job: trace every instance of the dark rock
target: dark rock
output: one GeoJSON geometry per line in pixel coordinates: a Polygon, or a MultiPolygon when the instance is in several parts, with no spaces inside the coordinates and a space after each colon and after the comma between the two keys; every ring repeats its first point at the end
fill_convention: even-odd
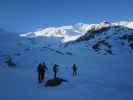
{"type": "Polygon", "coordinates": [[[101,50],[104,50],[106,53],[111,54],[112,54],[111,47],[112,47],[109,43],[104,40],[100,40],[102,41],[99,41],[91,47],[97,52],[101,50]],[[105,46],[109,49],[106,50],[103,48],[100,47],[103,45],[105,46]]]}
{"type": "Polygon", "coordinates": [[[72,55],[72,53],[70,52],[66,52],[67,55],[72,55]]]}
{"type": "Polygon", "coordinates": [[[16,65],[13,61],[11,56],[7,56],[5,59],[5,63],[9,66],[11,67],[15,67],[16,65]]]}
{"type": "Polygon", "coordinates": [[[128,46],[130,46],[133,51],[133,43],[132,43],[128,46]]]}
{"type": "Polygon", "coordinates": [[[111,55],[113,54],[111,50],[106,50],[107,53],[111,55]]]}
{"type": "Polygon", "coordinates": [[[124,35],[118,39],[121,39],[129,41],[127,42],[129,43],[133,41],[133,34],[129,35],[125,34],[127,35],[124,35]]]}
{"type": "Polygon", "coordinates": [[[133,41],[133,34],[128,36],[128,41],[129,43],[133,41]]]}
{"type": "Polygon", "coordinates": [[[91,47],[96,51],[97,51],[101,48],[99,48],[100,44],[98,43],[95,44],[91,47]]]}
{"type": "Polygon", "coordinates": [[[64,53],[60,51],[56,50],[54,51],[59,54],[64,55],[64,53]]]}

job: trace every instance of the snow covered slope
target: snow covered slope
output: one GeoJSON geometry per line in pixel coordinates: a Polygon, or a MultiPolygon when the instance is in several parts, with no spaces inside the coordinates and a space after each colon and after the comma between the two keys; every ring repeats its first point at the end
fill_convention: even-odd
{"type": "Polygon", "coordinates": [[[59,39],[63,42],[68,42],[74,40],[75,40],[79,37],[83,35],[87,32],[90,31],[99,30],[105,28],[112,27],[116,27],[120,26],[121,27],[125,27],[131,29],[133,29],[133,22],[130,22],[124,21],[111,23],[106,21],[104,21],[98,24],[90,24],[78,23],[74,25],[68,26],[54,27],[50,27],[42,29],[40,29],[34,32],[31,32],[24,34],[19,35],[22,37],[31,37],[29,38],[38,37],[48,37],[61,38],[59,39]]]}
{"type": "Polygon", "coordinates": [[[117,51],[119,53],[121,53],[121,51],[126,51],[131,52],[133,49],[133,22],[122,21],[120,22],[116,22],[110,23],[112,22],[103,21],[103,22],[96,24],[86,24],[80,23],[73,25],[69,26],[55,27],[43,29],[38,30],[40,31],[31,32],[24,34],[22,34],[19,36],[28,38],[35,42],[39,45],[41,44],[42,45],[46,44],[49,46],[54,46],[55,48],[55,44],[58,48],[58,46],[63,45],[67,46],[67,45],[80,42],[84,42],[84,45],[89,47],[89,49],[93,49],[98,53],[102,51],[102,54],[112,54],[117,51]],[[114,49],[116,50],[113,50],[114,49]]]}
{"type": "Polygon", "coordinates": [[[85,34],[81,36],[77,39],[73,41],[72,41],[69,43],[74,43],[85,42],[86,46],[88,46],[89,49],[94,49],[96,52],[104,54],[113,54],[113,52],[115,53],[132,52],[133,50],[133,33],[132,22],[127,22],[111,23],[106,22],[98,24],[90,30],[88,30],[85,34]]]}
{"type": "Polygon", "coordinates": [[[80,100],[89,100],[87,99],[96,100],[132,100],[133,98],[133,75],[132,71],[133,71],[132,63],[133,55],[132,50],[130,46],[132,43],[132,26],[131,22],[110,23],[106,22],[103,22],[99,24],[77,24],[73,26],[65,26],[48,30],[44,29],[26,34],[21,34],[21,38],[15,34],[11,35],[4,33],[4,35],[0,33],[0,91],[0,97],[3,100],[45,100],[43,99],[50,100],[56,99],[63,100],[71,100],[75,99],[80,100]],[[48,69],[46,76],[46,80],[47,80],[53,77],[52,67],[55,63],[60,65],[59,70],[58,76],[69,81],[57,87],[44,87],[44,83],[38,85],[37,76],[37,72],[36,70],[39,63],[46,62],[48,69]],[[78,69],[78,76],[74,78],[72,75],[71,65],[76,62],[78,69]],[[77,38],[68,40],[70,42],[66,42],[62,41],[67,37],[65,36],[70,36],[70,38],[77,35],[77,38]],[[15,63],[15,66],[11,66],[7,61],[7,58],[11,58],[13,63],[15,63]],[[90,38],[90,34],[94,34],[95,35],[90,38]],[[63,31],[56,32],[58,29],[63,31]],[[124,45],[121,45],[121,42],[124,42],[124,45]]]}
{"type": "Polygon", "coordinates": [[[81,32],[75,29],[74,26],[63,26],[61,27],[57,27],[59,28],[52,27],[44,29],[39,29],[38,31],[26,33],[27,34],[22,34],[19,36],[26,37],[43,37],[41,36],[46,37],[55,37],[53,38],[57,37],[55,38],[61,38],[62,40],[62,42],[66,42],[72,40],[73,40],[80,36],[81,32]]]}

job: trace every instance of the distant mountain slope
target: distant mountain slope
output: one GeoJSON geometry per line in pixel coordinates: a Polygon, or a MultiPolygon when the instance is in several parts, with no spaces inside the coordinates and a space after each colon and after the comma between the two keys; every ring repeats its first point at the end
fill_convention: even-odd
{"type": "Polygon", "coordinates": [[[65,43],[65,46],[76,43],[83,42],[87,42],[84,44],[98,53],[101,53],[102,50],[102,54],[113,54],[113,52],[121,52],[122,50],[125,51],[131,52],[133,48],[133,42],[132,44],[133,38],[133,22],[122,21],[120,22],[113,22],[113,23],[105,21],[97,24],[87,24],[79,23],[74,25],[68,26],[57,27],[52,27],[44,29],[40,29],[39,31],[31,32],[24,34],[22,34],[19,36],[29,38],[36,42],[38,44],[46,44],[50,46],[61,45],[65,43]],[[127,49],[122,49],[125,48],[127,49]]]}
{"type": "Polygon", "coordinates": [[[102,23],[100,26],[100,23],[98,28],[98,26],[93,28],[94,29],[88,30],[89,31],[85,33],[85,34],[81,36],[77,39],[69,43],[87,42],[85,43],[89,46],[88,47],[93,49],[97,52],[102,52],[100,51],[104,52],[105,55],[106,53],[113,54],[116,50],[114,49],[117,49],[119,51],[129,51],[133,50],[133,29],[130,25],[130,28],[129,25],[130,23],[125,24],[124,22],[124,24],[120,24],[112,23],[113,24],[107,23],[102,23]]]}

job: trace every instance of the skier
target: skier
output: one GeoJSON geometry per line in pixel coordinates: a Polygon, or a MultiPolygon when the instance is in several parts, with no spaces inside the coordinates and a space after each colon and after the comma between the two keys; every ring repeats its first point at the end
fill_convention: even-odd
{"type": "Polygon", "coordinates": [[[40,84],[44,79],[45,74],[47,66],[46,68],[46,66],[44,62],[43,64],[39,64],[37,69],[38,73],[38,80],[40,84]]]}
{"type": "Polygon", "coordinates": [[[55,80],[57,78],[57,74],[59,65],[55,64],[53,67],[54,77],[55,80]]]}
{"type": "Polygon", "coordinates": [[[73,64],[72,67],[73,72],[73,76],[77,76],[77,68],[76,64],[73,64]]]}
{"type": "Polygon", "coordinates": [[[39,64],[37,69],[38,75],[38,82],[41,83],[42,79],[42,75],[43,71],[42,68],[42,64],[39,64]]]}

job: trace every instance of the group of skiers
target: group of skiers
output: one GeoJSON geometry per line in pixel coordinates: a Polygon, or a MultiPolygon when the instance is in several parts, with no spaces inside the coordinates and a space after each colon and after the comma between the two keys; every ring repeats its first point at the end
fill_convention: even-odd
{"type": "MultiPolygon", "coordinates": [[[[44,80],[45,80],[46,71],[48,70],[48,69],[45,63],[41,63],[43,64],[39,64],[37,69],[38,75],[38,82],[40,83],[44,80]]],[[[59,65],[55,64],[54,64],[53,68],[54,78],[55,80],[57,78],[57,74],[59,69],[59,65]]],[[[77,76],[77,68],[76,64],[73,64],[72,67],[72,71],[73,73],[72,74],[74,77],[77,76]]]]}

